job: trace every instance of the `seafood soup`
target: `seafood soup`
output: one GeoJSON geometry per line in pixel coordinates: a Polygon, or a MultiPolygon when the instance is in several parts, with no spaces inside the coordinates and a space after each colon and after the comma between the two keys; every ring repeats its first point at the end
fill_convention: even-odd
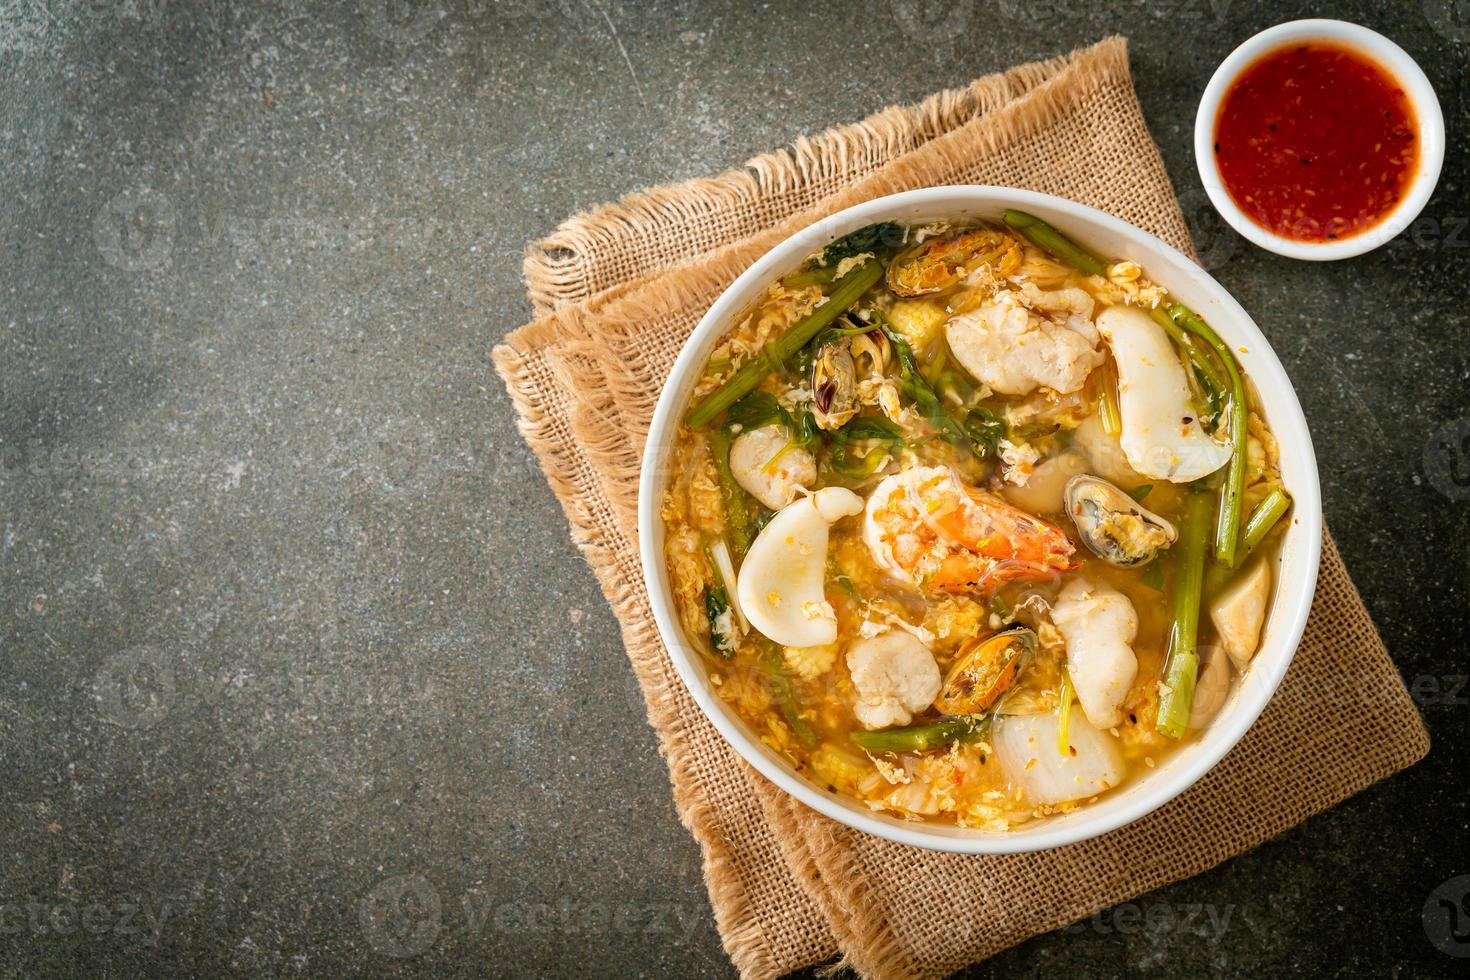
{"type": "Polygon", "coordinates": [[[1029,213],[1005,211],[1004,221],[870,225],[813,252],[732,322],[705,365],[675,438],[660,514],[679,625],[706,660],[711,686],[766,744],[817,786],[898,817],[1000,831],[1085,805],[1133,780],[1206,727],[1257,650],[1273,593],[1277,546],[1291,502],[1280,476],[1276,443],[1234,354],[1210,327],[1126,257],[1101,259],[1029,213]]]}

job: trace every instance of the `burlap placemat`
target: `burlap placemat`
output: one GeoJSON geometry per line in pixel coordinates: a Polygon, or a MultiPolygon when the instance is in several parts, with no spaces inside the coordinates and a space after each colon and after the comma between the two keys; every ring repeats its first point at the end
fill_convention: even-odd
{"type": "Polygon", "coordinates": [[[1333,545],[1325,539],[1318,592],[1303,642],[1277,696],[1240,745],[1190,791],[1144,820],[1095,840],[1038,855],[967,857],[924,852],[845,829],[795,803],[746,766],[700,713],[672,668],[650,616],[638,557],[635,509],[641,448],[657,395],[681,344],[720,291],[759,255],[800,227],[859,201],[911,188],[944,183],[989,183],[1043,190],[1102,208],[1189,251],[1187,230],[1133,92],[1124,40],[1114,38],[1073,55],[1027,66],[882,113],[754,160],[742,171],[630,196],[572,220],[527,252],[527,282],[539,318],[509,336],[493,355],[533,447],[613,608],[669,767],[678,812],[700,844],[716,921],[729,954],[744,977],[773,976],[838,955],[866,976],[931,978],[1237,855],[1424,756],[1429,743],[1421,721],[1333,545]]]}

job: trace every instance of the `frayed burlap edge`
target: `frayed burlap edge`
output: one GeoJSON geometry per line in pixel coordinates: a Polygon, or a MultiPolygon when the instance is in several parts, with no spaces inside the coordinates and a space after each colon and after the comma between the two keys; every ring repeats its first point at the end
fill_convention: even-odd
{"type": "MultiPolygon", "coordinates": [[[[742,977],[767,978],[779,976],[784,970],[771,961],[742,879],[732,865],[730,853],[693,766],[695,761],[686,743],[684,725],[666,685],[680,683],[674,675],[664,679],[663,648],[645,604],[642,582],[624,580],[613,565],[600,532],[580,505],[579,466],[558,453],[556,428],[565,425],[584,446],[596,443],[606,435],[589,426],[543,413],[535,396],[539,389],[518,349],[503,344],[491,352],[495,367],[507,386],[517,412],[519,430],[537,456],[542,469],[571,526],[573,540],[593,570],[602,591],[619,619],[623,641],[643,693],[648,721],[657,734],[660,751],[669,766],[676,812],[701,848],[705,878],[716,923],[725,948],[742,977]]],[[[531,347],[563,334],[554,324],[542,323],[518,333],[518,343],[530,339],[531,347]]],[[[593,315],[580,308],[569,319],[593,315]]]]}
{"type": "MultiPolygon", "coordinates": [[[[732,171],[724,175],[636,193],[563,222],[556,233],[530,247],[525,271],[529,298],[574,318],[593,312],[611,319],[662,315],[692,290],[730,280],[771,247],[817,220],[859,202],[904,189],[893,175],[895,160],[887,161],[883,170],[849,184],[812,207],[755,234],[645,271],[639,277],[584,298],[576,287],[563,294],[556,291],[580,265],[586,252],[655,231],[658,221],[677,222],[697,217],[731,195],[742,198],[758,192],[777,193],[806,171],[791,151],[781,150],[750,162],[751,171],[732,171]],[[687,191],[691,201],[687,210],[679,205],[678,195],[687,191]],[[676,283],[664,277],[674,270],[687,277],[676,283]]],[[[968,89],[942,93],[920,104],[960,102],[959,94],[978,89],[993,94],[999,87],[1014,85],[1025,94],[994,104],[987,99],[985,113],[974,113],[965,125],[985,119],[979,150],[989,154],[1024,137],[1105,82],[1129,79],[1126,40],[1116,36],[1076,52],[979,80],[968,89]]],[[[862,150],[905,141],[891,132],[875,136],[862,123],[831,129],[817,139],[847,142],[850,151],[809,141],[801,159],[821,159],[824,170],[862,150]]],[[[586,336],[556,315],[543,315],[508,335],[495,351],[509,357],[561,339],[579,339],[586,336]]],[[[960,148],[961,126],[942,134],[930,134],[922,143],[947,156],[975,151],[975,145],[960,148]]],[[[873,116],[886,131],[911,120],[934,119],[937,110],[918,108],[910,110],[889,110],[873,116]]],[[[1189,241],[1183,217],[1175,206],[1175,241],[1189,241]]],[[[1148,164],[1165,173],[1156,148],[1148,164]]]]}
{"type": "MultiPolygon", "coordinates": [[[[716,214],[744,209],[759,212],[763,201],[863,175],[926,142],[1007,105],[1071,67],[1083,58],[1075,53],[1025,65],[975,80],[966,88],[941,91],[914,105],[889,107],[856,123],[833,127],[813,137],[801,137],[790,147],[763,154],[720,176],[638,191],[565,220],[552,234],[527,246],[522,267],[528,296],[538,314],[598,295],[598,278],[589,267],[591,257],[608,250],[619,250],[673,225],[697,225],[716,214]]],[[[634,269],[630,276],[602,284],[621,292],[646,282],[647,276],[676,265],[698,262],[705,249],[694,250],[634,269]]],[[[1098,47],[1115,46],[1127,61],[1122,39],[1110,39],[1098,47]]],[[[1101,60],[1110,60],[1111,50],[1098,51],[1101,60]]]]}

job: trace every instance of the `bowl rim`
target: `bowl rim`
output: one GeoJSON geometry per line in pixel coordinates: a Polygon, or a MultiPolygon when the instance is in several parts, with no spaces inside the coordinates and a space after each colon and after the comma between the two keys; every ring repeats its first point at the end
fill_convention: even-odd
{"type": "Polygon", "coordinates": [[[1213,206],[1234,230],[1258,246],[1287,257],[1311,261],[1330,261],[1349,258],[1374,250],[1398,236],[1420,215],[1437,186],[1445,154],[1446,133],[1442,111],[1435,90],[1420,66],[1401,46],[1378,32],[1351,22],[1325,18],[1312,18],[1286,22],[1257,33],[1239,45],[1216,69],[1201,97],[1194,124],[1194,156],[1199,177],[1213,206]],[[1418,167],[1406,195],[1382,221],[1357,235],[1332,242],[1306,242],[1282,236],[1256,223],[1236,204],[1225,187],[1213,151],[1214,129],[1221,103],[1231,83],[1253,62],[1274,49],[1303,40],[1327,41],[1354,48],[1375,62],[1403,85],[1418,118],[1421,147],[1418,167]]]}
{"type": "Polygon", "coordinates": [[[1147,815],[1191,787],[1237,744],[1275,694],[1300,642],[1315,591],[1322,535],[1320,487],[1312,441],[1295,390],[1267,340],[1240,304],[1214,279],[1189,258],[1155,236],[1103,211],[1049,194],[991,185],[946,185],[913,190],[866,201],[808,225],[762,255],[720,294],[684,343],[659,396],[645,443],[639,478],[638,521],[640,556],[647,594],[658,632],[681,680],[705,716],[745,761],[790,796],[839,823],[891,841],[931,850],[973,854],[1018,853],[1051,849],[1099,836],[1147,815]],[[731,318],[750,302],[742,294],[796,264],[813,248],[877,219],[956,196],[965,197],[967,207],[1014,207],[1058,212],[1129,240],[1190,272],[1197,286],[1225,311],[1232,324],[1221,331],[1233,345],[1247,344],[1258,362],[1249,373],[1257,384],[1270,377],[1280,400],[1267,406],[1277,438],[1290,431],[1303,456],[1296,462],[1303,470],[1292,484],[1293,516],[1302,546],[1299,580],[1291,591],[1280,581],[1268,626],[1279,634],[1280,655],[1273,660],[1258,654],[1249,676],[1262,676],[1223,729],[1218,722],[1157,774],[1147,776],[1127,801],[1093,819],[1000,832],[960,829],[948,825],[902,821],[846,806],[767,752],[744,730],[713,693],[680,626],[670,590],[664,585],[663,529],[659,511],[665,455],[684,411],[683,389],[731,318]]]}

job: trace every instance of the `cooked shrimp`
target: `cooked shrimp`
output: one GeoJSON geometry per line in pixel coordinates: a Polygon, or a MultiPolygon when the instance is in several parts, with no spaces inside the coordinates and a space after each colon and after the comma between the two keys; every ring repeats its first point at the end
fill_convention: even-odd
{"type": "Polygon", "coordinates": [[[884,479],[871,494],[866,505],[864,537],[876,562],[895,577],[933,593],[987,592],[1010,580],[1049,580],[1072,567],[1073,546],[1060,529],[1009,504],[999,496],[962,483],[950,470],[940,467],[914,467],[884,479]]]}
{"type": "Polygon", "coordinates": [[[1084,290],[1074,288],[1051,291],[1039,290],[1027,282],[1020,291],[1002,290],[975,310],[955,316],[945,325],[946,338],[956,359],[972,376],[1002,395],[1026,395],[1042,386],[1064,395],[1081,389],[1091,371],[1106,359],[1099,347],[1099,335],[1091,319],[1093,301],[1084,290]]]}

